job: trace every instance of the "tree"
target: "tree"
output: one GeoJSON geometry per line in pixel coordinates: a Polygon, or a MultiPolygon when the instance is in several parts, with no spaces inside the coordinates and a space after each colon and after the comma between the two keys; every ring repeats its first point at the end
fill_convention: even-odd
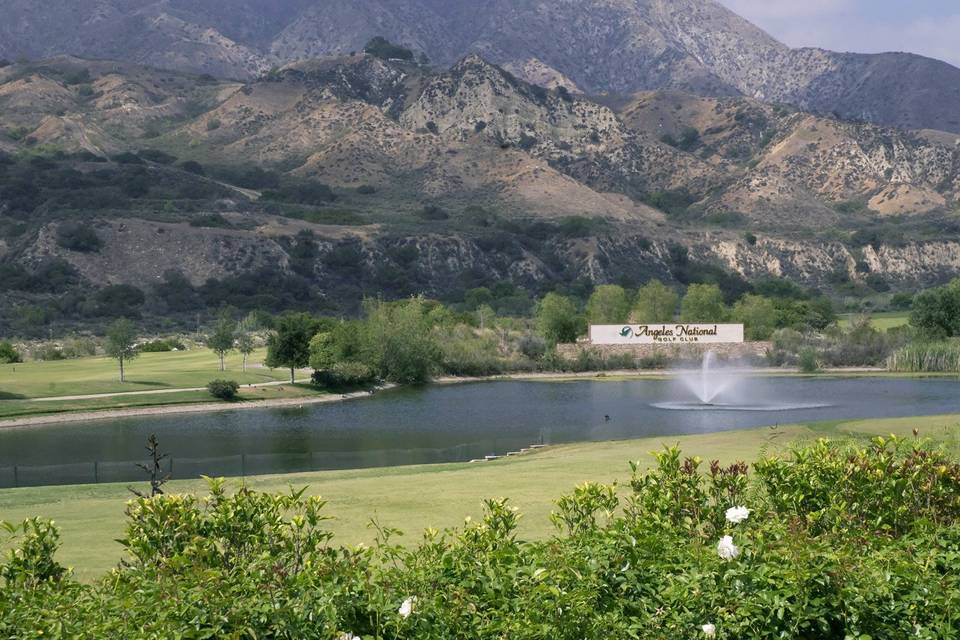
{"type": "Polygon", "coordinates": [[[135,359],[139,354],[136,344],[136,328],[132,321],[126,318],[120,318],[113,322],[107,331],[105,348],[107,355],[119,361],[120,382],[125,383],[125,362],[135,359]]]}
{"type": "Polygon", "coordinates": [[[719,287],[713,284],[690,284],[681,304],[681,321],[686,322],[723,322],[727,317],[727,309],[724,304],[723,295],[719,287]]]}
{"type": "Polygon", "coordinates": [[[220,371],[225,371],[225,366],[224,360],[226,354],[233,349],[236,337],[235,332],[235,323],[227,314],[221,314],[213,326],[211,333],[206,336],[206,345],[218,356],[220,365],[220,371]]]}
{"type": "Polygon", "coordinates": [[[248,357],[252,354],[255,349],[255,341],[246,321],[242,321],[237,325],[236,342],[237,350],[242,354],[242,371],[246,371],[246,364],[248,357]]]}
{"type": "Polygon", "coordinates": [[[589,299],[586,308],[586,313],[588,324],[615,324],[627,322],[629,318],[631,303],[628,295],[623,287],[616,285],[601,285],[596,287],[589,299]]]}
{"type": "Polygon", "coordinates": [[[910,318],[910,323],[915,327],[926,337],[938,339],[956,336],[960,336],[960,278],[956,278],[946,286],[926,290],[919,293],[913,300],[913,308],[910,318]]]}
{"type": "Polygon", "coordinates": [[[475,312],[479,327],[482,331],[491,325],[495,325],[497,318],[497,313],[490,305],[484,304],[478,307],[475,312]]]}
{"type": "Polygon", "coordinates": [[[291,384],[295,382],[295,369],[308,366],[310,359],[310,341],[319,329],[320,323],[307,313],[289,313],[282,316],[277,320],[274,333],[268,341],[268,351],[266,361],[267,366],[289,368],[291,384]]]}
{"type": "Polygon", "coordinates": [[[313,336],[310,342],[309,349],[309,364],[315,371],[327,371],[333,368],[337,364],[338,360],[336,352],[335,338],[333,332],[320,332],[313,336]]]}
{"type": "Polygon", "coordinates": [[[574,343],[583,330],[584,322],[578,311],[577,306],[572,299],[555,293],[549,293],[541,300],[537,312],[537,324],[541,333],[548,342],[555,343],[574,343]]]}
{"type": "Polygon", "coordinates": [[[419,298],[391,303],[376,302],[367,305],[368,318],[365,329],[364,342],[364,361],[379,373],[383,379],[402,384],[416,384],[426,382],[441,360],[442,354],[433,331],[435,321],[439,321],[433,305],[419,298]]]}
{"type": "Polygon", "coordinates": [[[660,323],[669,322],[674,319],[679,302],[679,297],[675,291],[658,280],[652,280],[639,289],[633,308],[631,318],[633,322],[642,323],[660,323]]]}
{"type": "Polygon", "coordinates": [[[10,342],[5,342],[0,342],[0,364],[13,364],[21,362],[21,356],[16,350],[10,342]]]}
{"type": "Polygon", "coordinates": [[[756,295],[747,295],[737,302],[733,310],[733,317],[735,321],[745,325],[746,336],[748,340],[766,340],[770,338],[773,332],[777,327],[779,313],[773,301],[765,297],[756,295]]]}

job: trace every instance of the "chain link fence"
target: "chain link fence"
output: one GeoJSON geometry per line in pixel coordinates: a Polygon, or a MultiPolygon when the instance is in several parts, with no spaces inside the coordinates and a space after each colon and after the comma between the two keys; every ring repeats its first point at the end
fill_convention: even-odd
{"type": "MultiPolygon", "coordinates": [[[[407,464],[424,464],[467,461],[474,458],[482,458],[489,453],[476,444],[463,444],[447,448],[399,450],[393,449],[340,452],[322,452],[243,454],[216,457],[194,458],[173,456],[163,459],[163,469],[174,480],[196,479],[202,476],[219,477],[240,477],[278,473],[295,473],[328,470],[366,468],[407,464]]],[[[0,466],[0,488],[128,482],[146,481],[148,475],[136,465],[146,463],[146,459],[123,461],[97,461],[51,465],[26,465],[0,466]]]]}

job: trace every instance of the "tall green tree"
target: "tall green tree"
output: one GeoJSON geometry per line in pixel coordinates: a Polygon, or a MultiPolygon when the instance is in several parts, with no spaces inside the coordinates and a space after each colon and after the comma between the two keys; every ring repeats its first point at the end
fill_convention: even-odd
{"type": "Polygon", "coordinates": [[[728,316],[728,310],[724,303],[722,291],[716,284],[691,284],[688,289],[681,303],[681,321],[686,322],[699,322],[712,323],[725,321],[728,316]]]}
{"type": "Polygon", "coordinates": [[[236,336],[236,347],[242,357],[242,371],[246,371],[246,364],[249,357],[254,351],[256,347],[254,336],[245,323],[243,322],[238,324],[236,336]]]}
{"type": "Polygon", "coordinates": [[[913,301],[913,308],[910,318],[910,323],[920,331],[925,337],[939,339],[956,336],[960,336],[960,278],[952,281],[945,286],[926,290],[916,295],[913,301]]]}
{"type": "Polygon", "coordinates": [[[778,310],[773,301],[763,296],[753,295],[747,295],[735,304],[732,315],[734,321],[745,325],[745,332],[747,340],[768,340],[777,327],[779,314],[778,310]]]}
{"type": "Polygon", "coordinates": [[[268,351],[266,361],[267,366],[289,368],[291,384],[295,382],[295,369],[308,367],[310,359],[310,342],[321,326],[318,320],[305,313],[289,313],[280,317],[275,324],[275,331],[268,341],[268,351]]]}
{"type": "Polygon", "coordinates": [[[588,324],[621,324],[628,321],[630,312],[631,300],[625,289],[617,285],[601,285],[596,287],[589,299],[586,308],[586,316],[588,324]]]}
{"type": "Polygon", "coordinates": [[[414,384],[426,382],[440,363],[442,355],[438,342],[433,330],[436,323],[443,320],[443,314],[434,306],[419,298],[391,303],[376,302],[367,304],[368,317],[365,329],[364,361],[379,373],[381,377],[392,382],[404,384],[414,384]]]}
{"type": "Polygon", "coordinates": [[[219,360],[220,371],[225,371],[225,357],[227,353],[233,350],[236,337],[236,326],[233,320],[227,314],[221,314],[216,321],[213,326],[210,333],[206,337],[206,345],[218,356],[219,360]]]}
{"type": "Polygon", "coordinates": [[[639,289],[633,307],[631,318],[633,322],[648,324],[670,322],[674,320],[679,302],[679,296],[674,290],[668,287],[658,280],[652,280],[639,289]]]}
{"type": "Polygon", "coordinates": [[[585,328],[584,318],[579,314],[576,303],[570,298],[554,293],[549,293],[540,302],[537,312],[537,325],[542,335],[551,343],[574,343],[585,328]]]}
{"type": "Polygon", "coordinates": [[[323,331],[313,336],[310,342],[309,349],[310,354],[309,361],[309,366],[318,371],[326,371],[330,370],[337,364],[338,360],[334,334],[331,332],[323,331]]]}
{"type": "Polygon", "coordinates": [[[133,322],[126,318],[120,318],[113,322],[107,330],[105,348],[107,355],[117,360],[119,364],[120,378],[121,383],[125,383],[125,363],[136,358],[139,354],[136,344],[137,331],[133,322]]]}

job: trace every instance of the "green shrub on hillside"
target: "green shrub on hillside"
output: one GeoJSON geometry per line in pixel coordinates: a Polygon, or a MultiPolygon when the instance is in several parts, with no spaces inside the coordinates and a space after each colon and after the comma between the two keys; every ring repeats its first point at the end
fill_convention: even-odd
{"type": "Polygon", "coordinates": [[[370,55],[386,60],[396,59],[408,61],[413,60],[414,56],[412,51],[404,47],[393,44],[381,36],[376,36],[367,43],[364,48],[364,52],[370,55]]]}
{"type": "Polygon", "coordinates": [[[73,222],[65,222],[58,225],[56,238],[58,245],[68,250],[87,253],[100,251],[104,243],[94,230],[90,227],[89,223],[73,222]]]}

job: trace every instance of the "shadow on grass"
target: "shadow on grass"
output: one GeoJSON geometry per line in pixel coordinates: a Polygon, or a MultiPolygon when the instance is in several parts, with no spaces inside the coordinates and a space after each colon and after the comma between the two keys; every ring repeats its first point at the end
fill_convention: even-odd
{"type": "Polygon", "coordinates": [[[0,400],[26,400],[27,396],[20,394],[5,392],[0,391],[0,400]]]}

